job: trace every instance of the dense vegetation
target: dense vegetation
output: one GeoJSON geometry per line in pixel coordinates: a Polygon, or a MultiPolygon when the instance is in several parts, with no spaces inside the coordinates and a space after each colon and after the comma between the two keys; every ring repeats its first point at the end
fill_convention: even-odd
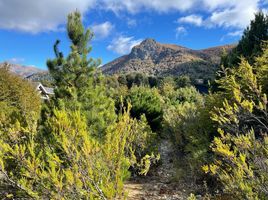
{"type": "MultiPolygon", "coordinates": [[[[127,195],[124,191],[124,181],[133,175],[144,176],[159,163],[158,145],[161,138],[172,139],[175,150],[185,163],[184,168],[178,165],[178,170],[184,170],[178,176],[205,183],[204,195],[207,199],[220,195],[228,199],[268,199],[268,122],[267,103],[268,81],[268,46],[265,41],[260,42],[251,39],[257,23],[258,30],[266,30],[262,38],[267,39],[267,17],[261,13],[256,14],[256,18],[246,30],[235,52],[247,41],[257,49],[246,54],[239,53],[236,58],[244,54],[245,58],[238,61],[236,67],[225,65],[220,73],[222,75],[216,80],[218,91],[207,94],[200,94],[192,84],[189,78],[185,76],[173,78],[169,77],[164,78],[134,74],[104,77],[97,67],[100,61],[88,58],[91,48],[88,44],[92,37],[90,30],[83,27],[80,14],[76,11],[68,16],[67,31],[71,44],[70,54],[66,57],[59,50],[60,41],[56,41],[54,48],[56,58],[48,60],[47,64],[55,86],[55,95],[48,101],[40,102],[40,98],[30,83],[12,74],[6,65],[0,69],[0,198],[61,199],[108,199],[123,198],[127,195]]],[[[193,194],[188,199],[196,199],[193,194]]],[[[227,55],[233,57],[234,51],[227,55]]],[[[225,56],[223,62],[227,61],[225,56]]]]}

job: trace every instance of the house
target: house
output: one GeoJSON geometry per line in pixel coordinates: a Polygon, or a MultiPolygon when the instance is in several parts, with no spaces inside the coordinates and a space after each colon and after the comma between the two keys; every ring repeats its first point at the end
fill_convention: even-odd
{"type": "Polygon", "coordinates": [[[46,87],[41,84],[43,83],[37,82],[33,82],[34,86],[36,89],[36,90],[40,95],[41,99],[45,100],[49,100],[51,96],[55,95],[54,94],[54,88],[46,87]]]}

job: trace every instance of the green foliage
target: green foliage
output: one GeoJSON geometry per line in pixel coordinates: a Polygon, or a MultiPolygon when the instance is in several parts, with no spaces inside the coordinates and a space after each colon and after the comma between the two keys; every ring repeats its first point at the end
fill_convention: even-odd
{"type": "Polygon", "coordinates": [[[130,88],[134,86],[144,86],[157,87],[159,83],[159,79],[158,77],[150,76],[144,74],[138,73],[132,73],[128,74],[122,74],[118,76],[118,82],[122,85],[124,85],[130,88]]]}
{"type": "Polygon", "coordinates": [[[256,71],[256,74],[261,86],[264,93],[268,94],[268,45],[267,41],[266,41],[263,47],[263,54],[257,57],[253,67],[254,71],[256,71]]]}
{"type": "Polygon", "coordinates": [[[92,74],[95,68],[99,65],[99,61],[96,61],[92,59],[88,59],[87,56],[91,49],[92,48],[88,46],[88,42],[92,39],[92,35],[89,29],[85,30],[81,20],[81,16],[79,12],[75,12],[68,15],[67,31],[69,38],[71,41],[71,52],[65,59],[62,53],[63,52],[59,52],[58,46],[61,41],[57,40],[54,46],[54,50],[56,57],[54,60],[48,60],[47,63],[48,68],[51,75],[55,81],[56,88],[55,93],[56,97],[70,100],[74,99],[80,101],[83,97],[85,92],[90,84],[90,79],[92,79],[92,74]]]}
{"type": "Polygon", "coordinates": [[[215,138],[211,146],[213,151],[217,157],[215,159],[213,164],[205,166],[203,168],[205,172],[209,172],[213,175],[217,177],[224,188],[224,193],[229,194],[234,198],[241,199],[266,199],[267,195],[268,195],[267,190],[268,173],[267,169],[268,165],[267,155],[268,149],[267,136],[264,136],[263,140],[256,139],[253,130],[243,135],[234,136],[219,129],[221,136],[215,138]]]}
{"type": "Polygon", "coordinates": [[[202,95],[197,92],[195,88],[191,87],[187,87],[185,88],[181,88],[177,90],[170,90],[166,95],[165,99],[164,120],[164,133],[173,140],[179,151],[183,153],[186,164],[187,169],[183,169],[185,176],[189,177],[192,176],[197,176],[200,172],[200,168],[204,162],[207,162],[209,156],[208,155],[211,133],[213,129],[212,123],[209,116],[210,107],[205,107],[213,104],[215,100],[210,97],[203,98],[202,95]]]}
{"type": "Polygon", "coordinates": [[[223,94],[226,98],[222,106],[216,107],[212,113],[212,119],[218,124],[220,136],[214,138],[211,148],[214,153],[215,158],[212,164],[204,166],[203,169],[217,177],[219,181],[223,186],[224,192],[240,199],[264,199],[268,196],[267,189],[267,163],[268,153],[267,138],[267,127],[268,123],[267,118],[267,100],[266,95],[262,90],[262,84],[263,79],[258,77],[259,72],[256,74],[251,66],[244,59],[238,68],[226,70],[225,75],[218,82],[223,94]]]}
{"type": "Polygon", "coordinates": [[[105,133],[107,127],[115,122],[117,117],[115,111],[115,104],[113,99],[109,96],[109,92],[106,88],[105,81],[104,83],[104,79],[100,74],[97,79],[95,78],[90,80],[90,85],[86,91],[85,90],[83,98],[81,101],[81,107],[87,119],[87,121],[88,125],[92,132],[97,138],[101,139],[104,137],[105,133]]]}
{"type": "Polygon", "coordinates": [[[160,88],[165,84],[171,84],[176,88],[186,87],[191,86],[192,81],[190,80],[189,76],[181,75],[183,76],[173,77],[169,76],[167,77],[147,76],[149,75],[138,73],[131,73],[127,74],[122,74],[118,76],[117,75],[113,75],[117,78],[119,84],[122,85],[126,86],[129,88],[133,87],[134,86],[148,86],[152,88],[155,87],[160,88]]]}
{"type": "Polygon", "coordinates": [[[253,128],[256,134],[260,134],[264,132],[268,131],[266,125],[268,122],[266,119],[266,106],[267,102],[266,94],[262,92],[262,87],[259,83],[257,75],[254,72],[252,67],[243,59],[238,69],[229,69],[226,73],[224,77],[218,81],[220,87],[223,91],[221,92],[226,98],[223,103],[223,106],[216,108],[212,115],[212,119],[218,123],[220,128],[222,128],[230,133],[236,134],[243,133],[253,128]]]}
{"type": "Polygon", "coordinates": [[[60,108],[65,108],[75,110],[80,109],[85,115],[89,126],[93,135],[102,140],[105,134],[105,129],[116,120],[116,117],[114,105],[114,101],[108,96],[109,94],[105,87],[105,81],[100,72],[95,69],[100,64],[98,60],[88,59],[88,55],[92,49],[88,45],[88,44],[92,37],[92,35],[89,29],[85,30],[82,23],[80,13],[74,12],[68,16],[67,30],[69,38],[72,42],[70,54],[65,59],[62,53],[58,49],[59,41],[54,45],[54,49],[56,57],[54,60],[48,60],[47,64],[51,75],[55,81],[56,88],[55,91],[55,98],[53,104],[60,108]]]}
{"type": "Polygon", "coordinates": [[[6,183],[11,185],[26,195],[34,198],[65,199],[111,199],[117,196],[123,196],[123,182],[129,175],[128,169],[131,165],[142,174],[146,174],[151,163],[155,162],[158,158],[154,154],[148,155],[145,152],[154,136],[143,117],[140,121],[131,119],[128,112],[124,112],[119,118],[118,122],[109,127],[104,141],[100,143],[91,135],[88,129],[85,117],[78,111],[56,110],[53,117],[47,121],[52,130],[50,134],[51,143],[37,143],[38,135],[30,132],[25,140],[21,141],[19,137],[15,138],[12,143],[9,137],[2,137],[11,131],[1,131],[0,147],[1,151],[0,156],[0,171],[4,176],[6,183]]]}
{"type": "Polygon", "coordinates": [[[187,87],[191,86],[191,81],[189,76],[188,76],[182,75],[184,76],[180,76],[175,78],[176,88],[180,88],[187,87]]]}
{"type": "Polygon", "coordinates": [[[14,124],[17,120],[25,127],[31,124],[32,121],[38,119],[40,110],[40,105],[41,103],[40,98],[36,92],[35,89],[31,83],[17,76],[9,71],[8,64],[0,68],[0,110],[0,128],[14,124]]]}
{"type": "Polygon", "coordinates": [[[148,123],[153,131],[157,131],[161,130],[162,126],[161,124],[163,117],[162,101],[161,97],[156,88],[140,87],[135,86],[131,88],[126,98],[131,104],[132,106],[131,111],[131,115],[132,117],[140,119],[140,118],[144,113],[148,122],[148,123]]]}
{"type": "Polygon", "coordinates": [[[6,69],[0,69],[0,86],[2,94],[0,104],[1,108],[0,115],[0,188],[4,185],[7,190],[5,196],[9,198],[54,199],[115,199],[124,198],[123,183],[130,176],[131,172],[141,175],[146,175],[151,165],[156,163],[159,159],[157,152],[156,135],[151,129],[147,122],[145,115],[148,114],[149,118],[156,121],[161,98],[156,89],[152,91],[148,88],[133,88],[132,95],[136,111],[139,110],[139,116],[134,119],[130,117],[131,106],[127,105],[127,111],[121,106],[116,115],[113,97],[117,94],[126,94],[126,87],[118,90],[111,87],[120,87],[113,78],[109,81],[116,84],[106,88],[108,81],[95,69],[97,61],[86,58],[91,49],[87,46],[91,36],[90,30],[84,30],[79,12],[69,14],[67,26],[68,35],[72,43],[70,55],[65,58],[62,53],[58,51],[58,40],[54,47],[56,59],[48,61],[48,66],[56,85],[55,96],[51,101],[44,103],[40,123],[36,119],[30,124],[25,125],[23,120],[39,114],[33,101],[35,97],[40,100],[33,88],[29,87],[28,83],[8,73],[6,69]],[[138,106],[138,100],[142,100],[145,106],[147,100],[154,105],[147,106],[144,114],[138,106]],[[144,92],[140,98],[138,91],[144,92]]]}
{"type": "Polygon", "coordinates": [[[191,193],[189,197],[188,196],[187,200],[196,200],[196,196],[195,195],[191,193]]]}
{"type": "Polygon", "coordinates": [[[261,12],[259,12],[255,14],[255,19],[251,21],[250,26],[245,29],[243,35],[236,48],[234,48],[230,54],[226,56],[224,56],[222,60],[222,64],[227,67],[231,67],[239,65],[240,59],[242,57],[246,58],[250,64],[254,64],[254,58],[262,54],[262,45],[264,41],[268,40],[268,16],[261,12]]]}

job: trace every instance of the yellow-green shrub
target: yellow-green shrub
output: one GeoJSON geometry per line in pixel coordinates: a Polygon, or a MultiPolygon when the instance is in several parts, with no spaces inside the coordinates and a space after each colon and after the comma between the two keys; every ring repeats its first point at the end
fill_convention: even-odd
{"type": "Polygon", "coordinates": [[[223,105],[215,108],[210,117],[218,124],[220,137],[215,137],[211,145],[212,150],[215,156],[212,164],[202,167],[207,172],[209,172],[215,176],[223,187],[223,191],[236,199],[265,199],[268,194],[268,158],[267,127],[268,123],[267,114],[267,100],[266,95],[262,90],[262,82],[251,66],[243,59],[240,65],[237,69],[227,69],[225,76],[218,81],[219,85],[222,90],[222,94],[226,96],[223,105]]]}

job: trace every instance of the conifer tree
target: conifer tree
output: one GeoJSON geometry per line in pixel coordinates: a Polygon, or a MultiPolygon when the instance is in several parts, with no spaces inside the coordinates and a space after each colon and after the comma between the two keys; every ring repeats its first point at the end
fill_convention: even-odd
{"type": "Polygon", "coordinates": [[[89,79],[92,78],[92,73],[95,68],[99,65],[99,61],[92,59],[87,57],[91,50],[88,44],[92,37],[92,33],[89,29],[85,30],[81,20],[81,16],[79,12],[73,12],[68,17],[67,30],[69,38],[71,42],[71,51],[67,58],[64,58],[63,53],[59,51],[58,46],[61,41],[57,40],[54,46],[54,50],[56,57],[54,60],[48,60],[47,65],[52,76],[55,80],[56,89],[55,93],[57,98],[68,98],[68,100],[74,99],[79,101],[83,95],[89,84],[89,79]]]}
{"type": "Polygon", "coordinates": [[[240,63],[240,58],[243,57],[251,64],[255,63],[254,62],[254,57],[258,56],[262,54],[262,45],[264,41],[268,40],[268,16],[266,15],[262,12],[259,12],[255,14],[255,19],[251,21],[250,26],[249,26],[245,29],[242,37],[238,44],[227,56],[223,56],[222,60],[222,64],[226,67],[231,67],[236,66],[240,63]]]}
{"type": "Polygon", "coordinates": [[[115,121],[116,117],[114,103],[114,101],[109,97],[105,87],[104,80],[101,74],[97,69],[101,62],[88,57],[89,52],[90,54],[92,48],[88,45],[92,37],[92,33],[89,29],[85,29],[82,23],[80,12],[74,12],[69,15],[68,18],[67,28],[68,36],[71,42],[71,53],[65,58],[58,48],[60,42],[58,39],[54,46],[54,50],[56,58],[53,60],[48,60],[47,64],[50,72],[55,81],[56,88],[55,91],[54,105],[58,107],[63,107],[74,110],[80,109],[86,117],[91,130],[97,137],[102,138],[105,132],[107,126],[115,121]]]}

